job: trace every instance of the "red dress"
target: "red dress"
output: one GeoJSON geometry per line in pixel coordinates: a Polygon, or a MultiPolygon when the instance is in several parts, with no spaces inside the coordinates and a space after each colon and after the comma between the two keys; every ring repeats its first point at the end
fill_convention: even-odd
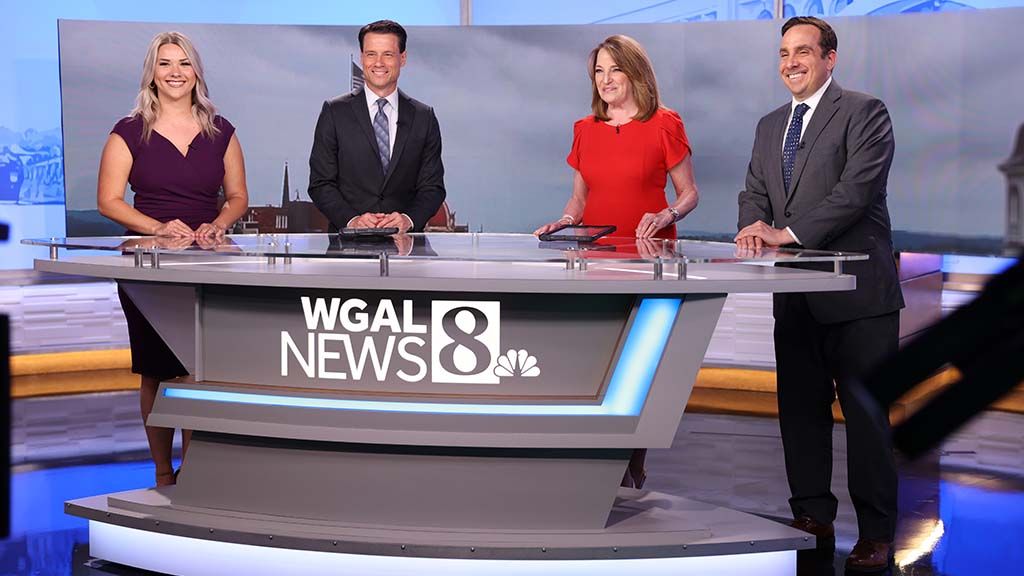
{"type": "MultiPolygon", "coordinates": [[[[691,152],[681,118],[675,111],[660,108],[648,121],[633,120],[616,128],[590,115],[574,123],[574,141],[566,161],[581,174],[588,188],[588,192],[582,221],[588,225],[616,225],[614,235],[633,237],[641,217],[646,212],[655,213],[667,207],[665,188],[669,169],[675,166],[691,152]]],[[[673,239],[677,236],[675,226],[670,225],[657,232],[656,237],[673,239]]]]}

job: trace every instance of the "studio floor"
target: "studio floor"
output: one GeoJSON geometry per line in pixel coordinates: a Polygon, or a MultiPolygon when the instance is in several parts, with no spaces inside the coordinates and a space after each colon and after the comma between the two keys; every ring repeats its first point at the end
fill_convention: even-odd
{"type": "MultiPolygon", "coordinates": [[[[0,542],[0,575],[94,575],[143,573],[129,568],[90,560],[86,521],[62,514],[64,500],[143,487],[153,484],[153,467],[146,459],[140,427],[129,426],[134,398],[131,393],[80,396],[71,401],[44,398],[15,404],[15,463],[12,476],[12,537],[0,542]],[[125,422],[114,425],[100,414],[114,410],[125,422]]],[[[896,547],[896,564],[886,573],[919,576],[1015,575],[1024,572],[1024,462],[1024,416],[999,413],[986,413],[928,457],[900,464],[900,513],[896,547]]],[[[728,415],[686,414],[672,449],[651,451],[648,460],[648,482],[645,488],[739,509],[784,522],[789,516],[786,486],[776,420],[767,418],[728,415]]],[[[799,574],[843,574],[844,560],[856,539],[856,523],[846,490],[844,429],[837,425],[835,436],[834,490],[840,501],[835,546],[801,553],[798,563],[799,574]]]]}

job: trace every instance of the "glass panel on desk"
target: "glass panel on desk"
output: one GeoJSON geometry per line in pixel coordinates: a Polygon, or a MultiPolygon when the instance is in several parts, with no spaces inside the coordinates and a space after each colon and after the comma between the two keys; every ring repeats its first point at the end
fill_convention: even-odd
{"type": "Polygon", "coordinates": [[[424,234],[405,234],[368,239],[347,239],[335,234],[277,234],[231,235],[206,239],[143,237],[84,237],[22,240],[24,244],[49,247],[127,252],[200,255],[204,253],[245,256],[318,258],[379,258],[383,253],[393,260],[433,260],[495,262],[561,262],[576,259],[598,262],[648,263],[660,261],[667,264],[803,262],[829,262],[867,259],[863,254],[777,248],[766,248],[756,251],[739,249],[734,244],[693,240],[640,239],[620,237],[606,237],[592,243],[562,241],[544,242],[529,234],[455,233],[428,233],[424,234]]]}
{"type": "Polygon", "coordinates": [[[830,262],[868,259],[866,255],[852,252],[835,252],[789,248],[764,248],[757,250],[740,249],[733,243],[681,239],[675,240],[660,239],[604,238],[591,245],[581,246],[579,256],[590,260],[615,259],[625,262],[653,262],[659,259],[667,264],[734,263],[767,263],[796,261],[807,262],[830,262]]]}

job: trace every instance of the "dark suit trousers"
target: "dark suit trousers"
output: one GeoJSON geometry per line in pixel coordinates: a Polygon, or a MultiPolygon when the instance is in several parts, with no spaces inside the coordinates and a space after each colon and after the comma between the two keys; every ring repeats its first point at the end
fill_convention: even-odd
{"type": "Polygon", "coordinates": [[[887,416],[873,414],[853,400],[848,383],[897,350],[899,312],[834,324],[822,324],[813,319],[803,294],[780,295],[784,303],[776,314],[775,335],[780,423],[788,479],[792,496],[790,503],[795,518],[804,514],[821,523],[830,523],[836,518],[837,500],[831,490],[833,417],[830,406],[837,395],[846,420],[848,485],[857,516],[860,538],[893,541],[897,509],[897,478],[887,416]]]}

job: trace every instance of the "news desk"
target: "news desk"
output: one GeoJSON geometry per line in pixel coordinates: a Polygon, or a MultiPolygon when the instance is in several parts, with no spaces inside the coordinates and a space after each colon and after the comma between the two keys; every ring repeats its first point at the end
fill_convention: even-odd
{"type": "Polygon", "coordinates": [[[74,238],[27,241],[50,248],[50,259],[36,260],[36,270],[117,280],[192,375],[161,384],[149,424],[195,431],[176,486],[102,495],[66,502],[66,512],[90,520],[90,554],[96,558],[166,573],[537,574],[603,574],[637,569],[647,574],[794,574],[796,550],[815,546],[813,536],[753,515],[656,492],[618,488],[633,448],[670,448],[727,293],[808,292],[853,289],[856,279],[842,273],[842,263],[864,255],[776,249],[742,253],[730,244],[689,241],[608,240],[596,245],[540,242],[530,235],[441,233],[355,243],[320,234],[230,236],[201,246],[155,238],[74,238]],[[772,265],[814,261],[817,270],[772,265]]]}

